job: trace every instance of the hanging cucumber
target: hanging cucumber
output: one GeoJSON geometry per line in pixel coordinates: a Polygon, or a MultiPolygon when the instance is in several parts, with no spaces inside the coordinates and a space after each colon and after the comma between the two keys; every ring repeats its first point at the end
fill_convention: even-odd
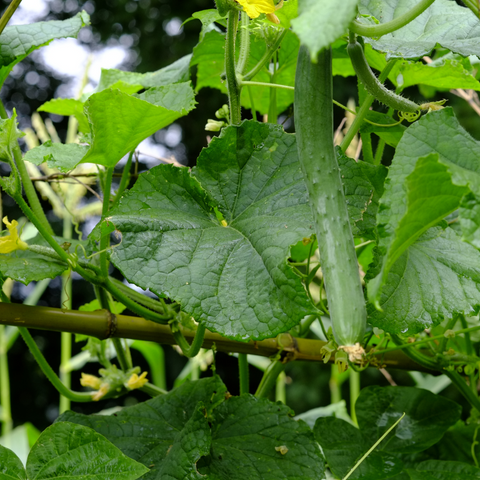
{"type": "Polygon", "coordinates": [[[362,45],[355,40],[349,42],[347,49],[349,55],[355,72],[358,78],[362,83],[367,91],[379,101],[392,108],[399,111],[413,113],[417,112],[421,107],[414,102],[394,93],[381,84],[370,68],[366,59],[362,45]]]}
{"type": "Polygon", "coordinates": [[[324,278],[329,310],[336,342],[341,346],[351,346],[362,340],[366,325],[366,311],[358,264],[349,220],[340,173],[334,148],[333,135],[332,78],[331,55],[330,48],[320,52],[317,64],[311,62],[307,47],[301,46],[298,57],[295,84],[295,102],[294,107],[298,154],[306,183],[310,203],[314,217],[322,270],[324,278]]]}

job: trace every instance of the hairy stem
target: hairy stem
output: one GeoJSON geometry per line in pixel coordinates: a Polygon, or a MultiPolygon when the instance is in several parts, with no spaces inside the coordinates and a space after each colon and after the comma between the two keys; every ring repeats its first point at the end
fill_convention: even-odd
{"type": "Polygon", "coordinates": [[[240,394],[249,393],[249,366],[247,356],[246,354],[239,354],[238,357],[239,374],[240,386],[240,394]]]}
{"type": "Polygon", "coordinates": [[[239,87],[237,80],[235,62],[235,43],[238,24],[238,11],[232,9],[228,14],[225,53],[225,68],[229,101],[230,113],[230,124],[235,125],[239,124],[241,120],[241,112],[240,99],[241,87],[239,87]]]}

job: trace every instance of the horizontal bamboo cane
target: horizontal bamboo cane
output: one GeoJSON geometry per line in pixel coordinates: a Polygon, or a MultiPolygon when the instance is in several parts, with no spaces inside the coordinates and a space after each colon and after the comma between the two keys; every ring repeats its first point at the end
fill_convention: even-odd
{"type": "MultiPolygon", "coordinates": [[[[99,310],[92,312],[88,312],[38,306],[34,307],[17,304],[0,303],[0,324],[24,327],[45,330],[83,334],[95,337],[102,340],[113,337],[152,341],[162,344],[174,345],[176,343],[169,326],[155,323],[139,317],[112,314],[106,310],[99,310]]],[[[241,342],[228,339],[220,335],[207,330],[202,347],[211,348],[214,344],[218,351],[233,353],[242,353],[270,357],[280,353],[284,361],[304,361],[323,362],[323,357],[319,352],[326,342],[315,340],[294,337],[287,333],[281,334],[274,338],[259,341],[241,342]]],[[[392,351],[382,355],[375,355],[378,367],[427,372],[434,374],[439,372],[430,370],[418,364],[400,351],[392,351]]],[[[183,332],[186,339],[192,341],[195,332],[184,329],[183,332]]]]}

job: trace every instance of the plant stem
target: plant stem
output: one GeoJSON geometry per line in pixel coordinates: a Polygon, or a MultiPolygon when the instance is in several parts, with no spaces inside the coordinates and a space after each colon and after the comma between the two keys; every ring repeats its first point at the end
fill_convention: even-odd
{"type": "Polygon", "coordinates": [[[245,394],[250,392],[249,384],[249,366],[248,361],[247,354],[239,354],[238,357],[239,376],[240,384],[240,395],[245,394]]]}
{"type": "MultiPolygon", "coordinates": [[[[120,366],[123,371],[126,371],[132,368],[132,364],[130,356],[124,348],[119,338],[111,338],[113,344],[115,349],[120,366]]],[[[105,309],[111,312],[111,308],[109,295],[104,289],[98,286],[94,286],[95,294],[99,302],[102,309],[105,309]]]]}
{"type": "Polygon", "coordinates": [[[279,361],[275,361],[268,367],[263,376],[255,395],[257,398],[267,397],[276,383],[278,376],[285,370],[286,364],[279,361]]]}
{"type": "Polygon", "coordinates": [[[160,395],[166,394],[168,393],[165,389],[160,388],[153,384],[149,382],[139,389],[139,390],[153,397],[160,395]]]}
{"type": "MultiPolygon", "coordinates": [[[[70,389],[71,387],[71,376],[70,371],[65,369],[65,365],[67,365],[72,355],[72,342],[71,333],[65,332],[61,332],[61,351],[60,374],[60,379],[65,386],[70,389]]],[[[72,286],[71,271],[68,270],[62,274],[61,307],[71,311],[72,305],[72,286]]],[[[63,238],[68,239],[72,239],[72,224],[71,217],[68,211],[65,210],[63,220],[63,238]]],[[[70,409],[70,401],[67,397],[60,395],[59,413],[62,413],[70,409]]]]}
{"type": "MultiPolygon", "coordinates": [[[[269,103],[268,118],[268,122],[273,124],[277,124],[278,120],[277,111],[277,97],[276,93],[277,93],[275,88],[270,89],[269,103]]],[[[273,57],[273,73],[271,76],[270,82],[273,86],[275,84],[276,76],[277,57],[276,52],[273,57]]]]}
{"type": "MultiPolygon", "coordinates": [[[[53,235],[53,231],[50,224],[47,219],[39,200],[32,182],[26,168],[21,151],[17,143],[13,149],[13,153],[16,165],[29,203],[33,213],[39,223],[41,223],[46,231],[51,235],[53,235]]],[[[2,101],[0,99],[0,117],[5,120],[9,118],[2,101]]],[[[21,196],[21,192],[18,192],[17,196],[21,196]]]]}
{"type": "Polygon", "coordinates": [[[0,403],[2,415],[1,415],[0,420],[2,423],[2,428],[1,433],[3,436],[11,432],[13,424],[11,414],[10,391],[10,384],[7,351],[7,341],[5,333],[5,326],[1,325],[0,328],[0,403]]]}
{"type": "Polygon", "coordinates": [[[463,2],[476,16],[480,18],[480,7],[476,0],[463,0],[463,2]]]}
{"type": "Polygon", "coordinates": [[[133,149],[130,153],[126,163],[123,170],[118,189],[112,202],[110,208],[113,209],[119,203],[122,196],[125,190],[128,186],[130,181],[131,176],[130,172],[134,153],[135,149],[133,149]]]}
{"type": "Polygon", "coordinates": [[[251,81],[243,81],[243,80],[238,83],[243,87],[244,86],[257,86],[264,87],[277,88],[294,91],[296,89],[292,86],[284,85],[274,83],[270,83],[251,81]]]}
{"type": "Polygon", "coordinates": [[[164,349],[159,345],[157,343],[145,341],[134,341],[129,347],[135,349],[141,353],[147,362],[149,366],[151,379],[154,385],[162,390],[166,390],[165,358],[164,349]]]}
{"type": "Polygon", "coordinates": [[[242,75],[245,69],[249,58],[250,50],[250,32],[248,27],[250,22],[250,20],[246,12],[242,11],[240,15],[240,46],[239,57],[236,69],[237,74],[242,75]]]}
{"type": "Polygon", "coordinates": [[[277,402],[281,402],[285,404],[286,404],[286,376],[285,372],[281,372],[277,378],[276,384],[275,395],[275,401],[277,402]]]}
{"type": "Polygon", "coordinates": [[[349,29],[358,35],[370,37],[379,37],[395,31],[403,27],[412,21],[425,11],[435,0],[420,0],[413,8],[402,15],[388,22],[375,25],[366,25],[355,20],[350,24],[349,29]]]}
{"type": "Polygon", "coordinates": [[[0,34],[1,34],[7,25],[10,19],[20,4],[22,0],[12,0],[11,2],[0,19],[0,34]]]}
{"type": "Polygon", "coordinates": [[[23,327],[18,327],[21,334],[30,351],[34,357],[43,372],[60,394],[68,398],[72,401],[79,402],[88,402],[92,401],[92,397],[90,393],[86,392],[77,392],[73,391],[64,385],[48,363],[41,352],[27,329],[23,327]]]}
{"type": "MultiPolygon", "coordinates": [[[[475,350],[474,350],[473,346],[469,332],[465,332],[464,336],[467,355],[475,356],[476,354],[475,350]]],[[[475,373],[471,373],[469,376],[470,387],[474,395],[478,397],[476,377],[475,373]]],[[[468,330],[468,325],[464,315],[460,314],[459,317],[463,328],[468,330]]]]}
{"type": "Polygon", "coordinates": [[[60,258],[64,262],[83,277],[84,279],[93,284],[98,284],[102,282],[102,280],[83,269],[74,258],[61,248],[61,247],[55,240],[50,232],[51,228],[47,221],[48,228],[42,223],[24,200],[20,194],[14,197],[14,199],[32,224],[36,227],[39,232],[60,258]]]}
{"type": "MultiPolygon", "coordinates": [[[[103,194],[102,215],[102,220],[104,220],[108,215],[110,204],[110,198],[112,182],[113,173],[114,167],[109,167],[111,168],[107,168],[105,177],[104,182],[103,194]]],[[[106,279],[108,276],[108,272],[109,264],[107,256],[107,250],[110,245],[110,235],[102,235],[100,241],[100,267],[103,275],[106,279]]]]}
{"type": "Polygon", "coordinates": [[[235,60],[235,43],[238,24],[238,11],[234,10],[230,10],[228,14],[225,53],[225,68],[229,101],[230,113],[230,124],[235,125],[239,124],[241,120],[241,114],[240,97],[241,89],[238,84],[236,75],[235,60]]]}
{"type": "Polygon", "coordinates": [[[173,336],[177,342],[178,346],[181,348],[182,352],[186,357],[191,358],[196,356],[199,352],[202,346],[205,334],[206,329],[204,325],[199,324],[196,331],[195,336],[193,340],[191,345],[189,345],[180,329],[176,329],[175,332],[172,327],[172,332],[173,336]]]}
{"type": "Polygon", "coordinates": [[[452,371],[444,370],[443,372],[452,382],[457,388],[464,397],[470,404],[474,408],[480,413],[480,401],[478,397],[467,384],[463,378],[456,371],[452,371]]]}
{"type": "MultiPolygon", "coordinates": [[[[348,147],[355,136],[368,113],[369,110],[375,98],[372,94],[367,94],[360,108],[357,113],[355,118],[353,122],[342,141],[340,147],[344,153],[348,147]]],[[[382,71],[378,79],[382,83],[387,79],[390,72],[398,59],[390,59],[385,67],[382,71]]]]}
{"type": "Polygon", "coordinates": [[[360,373],[353,370],[350,371],[349,381],[350,391],[350,415],[354,423],[358,426],[355,408],[355,404],[360,394],[360,373]]]}
{"type": "Polygon", "coordinates": [[[278,33],[276,38],[272,45],[268,47],[265,53],[254,68],[247,73],[243,76],[242,80],[247,81],[254,77],[265,65],[269,63],[272,57],[277,50],[281,44],[288,31],[289,30],[285,29],[278,33]]]}

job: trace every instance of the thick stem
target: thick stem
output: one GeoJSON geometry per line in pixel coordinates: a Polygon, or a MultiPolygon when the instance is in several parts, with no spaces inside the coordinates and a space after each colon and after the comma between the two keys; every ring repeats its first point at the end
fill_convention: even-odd
{"type": "Polygon", "coordinates": [[[232,9],[228,14],[226,39],[225,52],[225,68],[229,101],[230,113],[230,124],[235,125],[239,124],[241,120],[240,89],[237,80],[235,62],[235,43],[238,24],[238,11],[232,9]]]}
{"type": "MultiPolygon", "coordinates": [[[[342,141],[340,147],[344,153],[348,147],[363,123],[373,102],[375,99],[374,95],[367,94],[360,108],[357,113],[355,118],[350,128],[342,141]]],[[[387,64],[381,73],[378,79],[381,84],[387,79],[390,72],[398,59],[392,59],[387,62],[387,64]]]]}
{"type": "Polygon", "coordinates": [[[435,0],[422,0],[417,4],[404,14],[388,22],[375,25],[366,25],[355,20],[350,24],[349,29],[358,35],[370,37],[379,37],[398,30],[412,21],[425,11],[435,0]]]}
{"type": "Polygon", "coordinates": [[[249,368],[248,359],[246,354],[239,354],[238,357],[239,376],[240,386],[240,394],[249,393],[249,368]]]}
{"type": "Polygon", "coordinates": [[[250,52],[250,32],[248,27],[250,22],[248,15],[242,11],[240,15],[241,15],[240,26],[240,43],[239,58],[237,64],[236,71],[239,75],[243,74],[247,64],[250,52]]]}

